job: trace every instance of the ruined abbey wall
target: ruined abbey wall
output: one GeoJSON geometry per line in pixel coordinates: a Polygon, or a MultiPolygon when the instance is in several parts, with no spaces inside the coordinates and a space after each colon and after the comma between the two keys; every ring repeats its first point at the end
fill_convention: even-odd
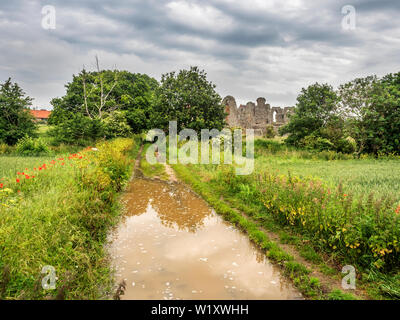
{"type": "Polygon", "coordinates": [[[247,105],[241,105],[238,109],[235,98],[231,96],[227,96],[223,101],[223,103],[226,107],[226,111],[228,114],[226,121],[229,127],[239,127],[243,129],[255,129],[255,134],[260,136],[265,134],[266,127],[271,124],[277,132],[279,127],[289,122],[289,114],[293,111],[294,107],[287,107],[283,108],[279,107],[272,107],[266,103],[266,98],[258,98],[256,104],[252,102],[247,103],[247,105]]]}

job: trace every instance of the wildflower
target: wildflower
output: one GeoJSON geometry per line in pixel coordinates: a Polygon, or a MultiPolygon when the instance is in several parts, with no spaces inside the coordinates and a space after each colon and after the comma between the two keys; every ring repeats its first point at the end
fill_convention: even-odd
{"type": "Polygon", "coordinates": [[[346,197],[349,195],[345,194],[342,196],[346,197]]]}
{"type": "Polygon", "coordinates": [[[395,213],[398,214],[400,213],[400,205],[399,205],[396,210],[395,213]]]}
{"type": "Polygon", "coordinates": [[[3,183],[0,183],[0,189],[4,188],[3,187],[3,183]]]}
{"type": "Polygon", "coordinates": [[[16,181],[18,183],[20,183],[20,179],[17,178],[16,181]]]}

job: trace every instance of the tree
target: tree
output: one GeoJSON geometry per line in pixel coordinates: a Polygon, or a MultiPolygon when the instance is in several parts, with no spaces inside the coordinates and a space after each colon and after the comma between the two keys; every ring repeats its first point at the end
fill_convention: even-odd
{"type": "Polygon", "coordinates": [[[177,73],[173,72],[162,75],[161,85],[157,91],[156,121],[161,125],[157,128],[168,130],[168,122],[174,120],[178,121],[178,130],[185,128],[196,130],[198,133],[202,129],[216,129],[221,130],[225,125],[225,119],[226,115],[221,102],[221,97],[215,90],[216,86],[207,80],[207,74],[196,67],[192,67],[188,70],[182,70],[177,73]]]}
{"type": "Polygon", "coordinates": [[[102,122],[103,122],[104,127],[104,131],[107,138],[125,137],[130,135],[132,131],[126,120],[125,112],[117,111],[116,111],[106,115],[102,122]]]}
{"type": "Polygon", "coordinates": [[[380,79],[375,76],[356,79],[339,87],[339,92],[341,100],[342,110],[346,110],[347,129],[351,136],[356,140],[358,147],[358,153],[364,152],[377,154],[380,153],[400,153],[400,73],[395,74],[389,74],[380,79]]]}
{"type": "Polygon", "coordinates": [[[97,73],[94,77],[94,81],[91,83],[87,83],[86,79],[87,77],[87,73],[85,69],[82,72],[83,95],[86,114],[91,119],[97,118],[101,120],[105,112],[109,112],[118,107],[116,103],[110,99],[110,103],[108,103],[108,99],[117,84],[118,78],[118,73],[114,71],[113,73],[114,79],[113,81],[105,81],[105,75],[100,69],[98,57],[96,55],[95,59],[96,63],[97,73]]]}
{"type": "Polygon", "coordinates": [[[379,82],[376,76],[367,76],[369,77],[355,79],[345,84],[339,86],[338,90],[338,94],[340,98],[340,105],[339,109],[343,117],[346,121],[346,129],[350,136],[355,139],[357,146],[357,153],[360,154],[367,148],[368,132],[365,121],[365,117],[371,107],[373,92],[375,87],[379,82]]]}
{"type": "Polygon", "coordinates": [[[125,117],[128,124],[131,128],[131,132],[138,133],[153,128],[154,123],[153,119],[154,113],[155,91],[158,87],[158,82],[154,79],[142,74],[133,74],[127,71],[111,70],[101,70],[96,59],[97,71],[89,72],[84,69],[76,77],[74,74],[72,82],[66,84],[66,95],[61,98],[56,98],[51,101],[54,108],[49,123],[54,125],[58,125],[70,119],[72,115],[78,113],[92,120],[98,120],[102,121],[112,113],[118,111],[123,112],[117,116],[121,122],[121,115],[125,117]]]}
{"type": "Polygon", "coordinates": [[[30,113],[29,108],[28,108],[32,100],[29,96],[25,96],[24,92],[17,83],[12,83],[11,78],[10,78],[4,82],[6,83],[0,85],[0,141],[10,145],[16,144],[18,140],[27,135],[30,136],[34,135],[36,128],[33,117],[30,113]]]}
{"type": "Polygon", "coordinates": [[[385,76],[378,82],[374,84],[369,106],[364,112],[362,122],[363,126],[367,132],[367,137],[365,143],[365,148],[367,152],[371,152],[376,154],[381,153],[393,153],[400,154],[400,73],[390,74],[385,76]]]}
{"type": "Polygon", "coordinates": [[[291,145],[300,146],[304,138],[311,135],[320,137],[329,135],[331,128],[342,123],[336,113],[338,106],[338,97],[331,85],[315,83],[317,84],[310,85],[307,89],[303,88],[300,95],[297,98],[297,102],[295,110],[290,118],[290,122],[279,130],[280,134],[289,134],[286,142],[291,145]]]}

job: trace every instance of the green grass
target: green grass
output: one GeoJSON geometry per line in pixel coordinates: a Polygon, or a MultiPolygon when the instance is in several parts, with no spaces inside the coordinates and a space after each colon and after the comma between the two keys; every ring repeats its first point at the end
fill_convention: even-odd
{"type": "Polygon", "coordinates": [[[23,172],[27,168],[31,169],[40,166],[44,163],[52,160],[54,157],[47,156],[35,157],[31,157],[9,156],[0,156],[0,179],[8,177],[15,177],[17,172],[23,172]]]}
{"type": "MultiPolygon", "coordinates": [[[[400,158],[390,157],[376,159],[368,156],[356,160],[353,156],[326,152],[318,153],[288,148],[279,143],[258,140],[255,144],[255,173],[250,176],[236,176],[229,166],[219,165],[186,165],[185,169],[216,197],[223,197],[223,201],[245,213],[265,229],[280,234],[280,242],[295,245],[300,255],[312,264],[324,274],[336,279],[340,274],[340,265],[352,264],[356,266],[358,275],[366,270],[378,270],[379,284],[370,277],[361,276],[360,285],[367,290],[371,297],[378,299],[397,298],[400,286],[399,280],[397,241],[399,218],[394,214],[400,199],[400,158]],[[352,243],[362,243],[356,248],[351,247],[352,243]],[[329,267],[326,263],[334,265],[335,269],[329,267]],[[383,247],[388,248],[387,252],[381,251],[383,247]],[[373,237],[367,234],[373,232],[373,237]],[[305,220],[301,220],[302,213],[305,220]]],[[[296,274],[292,279],[300,282],[298,288],[308,282],[296,274]]],[[[274,261],[279,261],[273,250],[269,253],[274,261]]],[[[347,298],[334,293],[331,298],[347,298]]],[[[259,238],[257,234],[249,237],[253,240],[259,238]]]]}
{"type": "Polygon", "coordinates": [[[332,160],[325,160],[313,153],[305,151],[294,151],[282,146],[276,146],[272,147],[272,151],[265,148],[264,142],[256,142],[256,151],[255,172],[262,172],[267,171],[285,175],[289,172],[303,179],[312,177],[319,179],[332,188],[336,188],[341,182],[345,191],[354,195],[364,195],[373,192],[376,197],[386,197],[390,195],[394,197],[400,202],[400,159],[376,159],[369,157],[362,159],[332,160]]]}
{"type": "Polygon", "coordinates": [[[111,271],[107,262],[104,247],[108,230],[118,219],[119,212],[117,202],[118,191],[122,188],[124,182],[129,178],[138,149],[138,143],[132,144],[132,139],[124,140],[118,139],[112,142],[99,144],[99,152],[88,151],[81,154],[83,158],[75,157],[71,159],[56,160],[53,165],[48,158],[0,158],[2,173],[6,175],[3,190],[0,194],[0,283],[0,299],[41,299],[45,298],[78,299],[97,299],[108,298],[112,285],[111,271]],[[40,283],[43,276],[40,271],[47,265],[54,266],[58,278],[56,290],[47,291],[43,290],[40,283]],[[15,171],[23,171],[36,178],[25,179],[22,175],[18,184],[15,180],[15,171]],[[48,167],[37,172],[32,169],[44,164],[48,167]]]}
{"type": "Polygon", "coordinates": [[[144,147],[140,164],[140,168],[144,176],[151,178],[158,177],[162,179],[168,179],[168,176],[165,171],[165,166],[162,164],[157,163],[153,165],[148,163],[146,159],[146,153],[151,144],[146,144],[144,147]]]}

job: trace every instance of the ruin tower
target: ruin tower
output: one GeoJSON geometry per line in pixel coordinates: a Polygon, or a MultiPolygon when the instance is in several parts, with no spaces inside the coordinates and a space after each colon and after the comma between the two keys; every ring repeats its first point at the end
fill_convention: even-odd
{"type": "Polygon", "coordinates": [[[225,107],[225,112],[228,114],[226,118],[226,122],[230,128],[239,127],[240,127],[239,116],[238,117],[239,112],[237,106],[235,98],[231,96],[226,96],[222,103],[225,107]]]}
{"type": "Polygon", "coordinates": [[[228,114],[226,121],[229,127],[240,127],[243,129],[254,129],[256,135],[260,136],[264,135],[268,125],[273,125],[275,130],[289,122],[289,118],[295,107],[287,107],[283,108],[279,107],[272,107],[266,103],[266,98],[258,98],[257,103],[249,102],[245,105],[241,105],[238,109],[235,98],[231,96],[227,96],[223,101],[223,105],[226,106],[226,111],[228,114]]]}

